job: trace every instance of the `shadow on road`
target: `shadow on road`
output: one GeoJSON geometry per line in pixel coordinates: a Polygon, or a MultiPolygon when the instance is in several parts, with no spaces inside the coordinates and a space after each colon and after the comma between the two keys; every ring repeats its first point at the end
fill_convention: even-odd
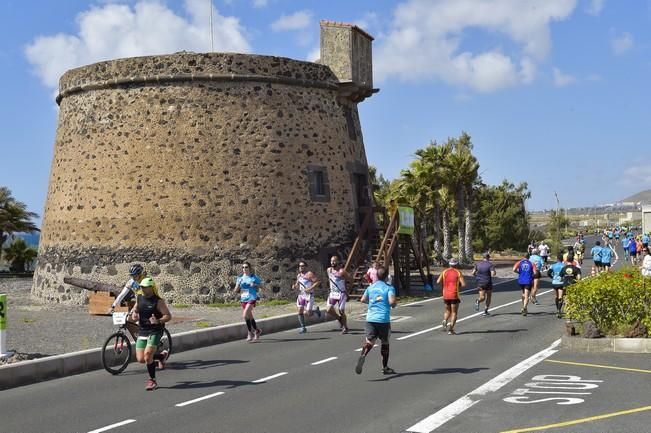
{"type": "Polygon", "coordinates": [[[526,331],[528,329],[511,329],[509,330],[492,330],[472,331],[456,332],[456,335],[470,334],[497,333],[514,333],[522,331],[526,331]]]}
{"type": "Polygon", "coordinates": [[[467,374],[471,374],[476,373],[482,370],[489,370],[485,367],[479,367],[477,368],[441,368],[429,370],[409,372],[396,372],[396,374],[388,375],[380,379],[374,379],[369,381],[387,381],[393,379],[399,378],[404,376],[423,375],[453,374],[454,373],[467,374]]]}
{"type": "Polygon", "coordinates": [[[229,380],[217,380],[213,381],[206,382],[192,381],[185,381],[179,382],[172,386],[159,386],[160,389],[192,389],[199,388],[220,387],[224,387],[230,389],[248,385],[257,385],[254,383],[249,381],[229,380]]]}
{"type": "Polygon", "coordinates": [[[165,364],[166,369],[176,370],[197,369],[203,369],[234,364],[239,364],[251,362],[247,360],[225,360],[217,359],[215,360],[193,360],[182,362],[170,362],[165,364]]]}

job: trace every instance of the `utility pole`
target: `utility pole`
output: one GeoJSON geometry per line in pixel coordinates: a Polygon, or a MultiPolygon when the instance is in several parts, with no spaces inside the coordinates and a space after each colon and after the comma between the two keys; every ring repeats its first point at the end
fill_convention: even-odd
{"type": "Polygon", "coordinates": [[[214,40],[213,33],[213,13],[212,0],[209,0],[210,14],[210,46],[211,52],[214,52],[213,41],[214,40]]]}

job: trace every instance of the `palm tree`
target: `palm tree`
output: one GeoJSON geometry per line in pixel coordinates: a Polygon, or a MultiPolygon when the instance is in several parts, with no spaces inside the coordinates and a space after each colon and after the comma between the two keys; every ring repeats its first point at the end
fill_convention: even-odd
{"type": "Polygon", "coordinates": [[[36,213],[27,211],[27,206],[23,203],[15,200],[12,195],[10,190],[5,187],[0,187],[0,248],[4,243],[10,234],[18,232],[34,232],[39,230],[35,224],[30,219],[39,217],[36,213]]]}
{"type": "Polygon", "coordinates": [[[37,256],[37,252],[35,249],[28,247],[25,241],[21,238],[16,238],[9,247],[4,249],[4,253],[5,259],[11,263],[10,269],[15,272],[25,272],[25,264],[31,263],[37,256]]]}

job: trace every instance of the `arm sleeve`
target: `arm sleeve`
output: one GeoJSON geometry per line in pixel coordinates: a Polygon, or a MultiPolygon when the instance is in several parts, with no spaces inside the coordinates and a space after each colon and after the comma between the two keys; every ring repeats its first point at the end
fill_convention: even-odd
{"type": "Polygon", "coordinates": [[[113,302],[112,307],[113,308],[120,305],[122,301],[127,295],[130,291],[130,287],[125,285],[122,290],[113,302]]]}

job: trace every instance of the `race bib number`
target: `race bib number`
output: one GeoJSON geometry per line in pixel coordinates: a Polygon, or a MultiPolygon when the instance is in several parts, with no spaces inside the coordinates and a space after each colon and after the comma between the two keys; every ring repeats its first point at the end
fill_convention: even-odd
{"type": "Polygon", "coordinates": [[[115,312],[112,314],[113,324],[116,325],[121,325],[126,323],[126,319],[128,314],[127,312],[115,312]]]}
{"type": "Polygon", "coordinates": [[[341,292],[331,292],[330,294],[330,298],[333,299],[337,300],[341,299],[341,292]]]}

